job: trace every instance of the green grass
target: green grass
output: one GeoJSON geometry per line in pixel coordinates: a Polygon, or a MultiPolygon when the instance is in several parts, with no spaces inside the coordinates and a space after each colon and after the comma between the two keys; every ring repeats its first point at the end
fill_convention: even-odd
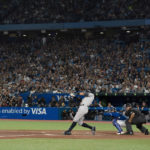
{"type": "MultiPolygon", "coordinates": [[[[128,139],[130,140],[124,139],[118,139],[120,140],[112,139],[83,139],[51,139],[43,138],[45,139],[35,138],[26,138],[24,139],[0,139],[0,150],[146,150],[150,149],[150,139],[128,139]]],[[[0,120],[0,130],[52,130],[65,130],[70,126],[71,122],[42,122],[38,121],[34,122],[30,121],[14,121],[0,120]]],[[[88,124],[95,125],[98,131],[99,130],[113,131],[116,129],[111,125],[113,124],[103,123],[90,123],[88,124]]],[[[78,126],[74,129],[77,130],[82,130],[85,128],[78,126]]],[[[147,125],[147,126],[150,131],[150,125],[147,125]]],[[[134,126],[134,130],[136,130],[134,126]]]]}
{"type": "Polygon", "coordinates": [[[88,139],[90,140],[82,139],[59,139],[16,139],[14,140],[0,140],[0,146],[2,150],[149,150],[150,148],[150,144],[149,139],[131,140],[108,140],[104,139],[106,140],[99,139],[101,140],[94,140],[88,139]]]}
{"type": "MultiPolygon", "coordinates": [[[[13,121],[5,120],[0,120],[0,130],[65,130],[70,126],[71,122],[52,122],[54,121],[50,122],[46,121],[47,122],[43,121],[15,121],[11,120],[13,121]]],[[[111,131],[115,130],[114,126],[112,124],[106,123],[93,123],[93,122],[91,123],[89,122],[90,125],[95,126],[96,126],[97,130],[110,131],[111,131]]],[[[77,125],[75,128],[75,130],[88,130],[88,129],[81,127],[77,125]]],[[[150,129],[150,125],[145,125],[146,127],[150,129]]],[[[133,129],[136,131],[139,131],[134,127],[133,129]]]]}

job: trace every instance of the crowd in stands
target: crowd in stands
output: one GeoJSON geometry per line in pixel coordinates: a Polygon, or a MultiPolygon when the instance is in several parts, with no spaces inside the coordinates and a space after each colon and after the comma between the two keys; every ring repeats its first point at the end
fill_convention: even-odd
{"type": "Polygon", "coordinates": [[[9,103],[10,106],[19,106],[22,100],[19,94],[28,91],[32,93],[39,92],[67,93],[74,92],[77,86],[81,91],[85,91],[91,89],[98,93],[150,93],[150,72],[149,74],[150,66],[150,42],[131,42],[127,44],[116,44],[114,40],[102,39],[91,39],[93,40],[77,37],[70,39],[55,39],[48,41],[43,45],[40,38],[29,40],[30,41],[21,39],[13,41],[2,40],[0,44],[0,66],[1,70],[0,75],[0,102],[5,101],[2,105],[7,106],[7,98],[10,102],[9,103]]]}
{"type": "Polygon", "coordinates": [[[22,24],[33,23],[49,23],[72,22],[94,21],[105,20],[128,19],[133,19],[150,18],[149,8],[150,4],[150,0],[143,0],[141,1],[135,0],[83,0],[37,0],[39,1],[33,0],[7,0],[5,1],[0,1],[0,23],[3,24],[19,24],[24,23],[22,24]]]}

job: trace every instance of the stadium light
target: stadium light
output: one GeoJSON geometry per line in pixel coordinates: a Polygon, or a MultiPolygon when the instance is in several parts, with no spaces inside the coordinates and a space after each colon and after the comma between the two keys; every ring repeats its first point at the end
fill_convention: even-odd
{"type": "Polygon", "coordinates": [[[124,26],[120,28],[123,30],[126,30],[127,28],[128,27],[124,26]]]}
{"type": "Polygon", "coordinates": [[[105,33],[102,31],[99,33],[102,35],[105,33]]]}
{"type": "Polygon", "coordinates": [[[125,32],[129,34],[129,33],[132,31],[128,30],[125,32]]]}
{"type": "Polygon", "coordinates": [[[8,35],[8,31],[4,31],[3,33],[4,35],[8,35]]]}
{"type": "Polygon", "coordinates": [[[46,30],[41,30],[41,33],[46,33],[46,30]]]}
{"type": "Polygon", "coordinates": [[[69,30],[65,29],[62,29],[59,31],[63,32],[67,32],[69,30]]]}
{"type": "Polygon", "coordinates": [[[84,29],[81,29],[81,32],[86,32],[88,30],[84,29]]]}

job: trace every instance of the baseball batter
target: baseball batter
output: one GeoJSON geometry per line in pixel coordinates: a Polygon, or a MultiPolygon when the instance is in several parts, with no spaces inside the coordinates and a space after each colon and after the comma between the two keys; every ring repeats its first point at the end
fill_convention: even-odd
{"type": "Polygon", "coordinates": [[[73,121],[70,127],[67,131],[64,132],[65,135],[71,135],[72,128],[73,129],[76,125],[77,123],[81,126],[88,128],[91,130],[93,135],[95,135],[96,128],[89,125],[85,123],[83,123],[84,117],[88,112],[88,108],[92,103],[94,99],[94,94],[92,93],[81,93],[81,92],[77,95],[83,95],[84,97],[81,102],[78,110],[74,118],[73,117],[73,121]]]}

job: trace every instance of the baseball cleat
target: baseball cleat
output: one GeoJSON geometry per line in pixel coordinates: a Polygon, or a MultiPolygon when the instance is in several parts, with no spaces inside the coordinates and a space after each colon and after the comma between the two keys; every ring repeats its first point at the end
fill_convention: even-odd
{"type": "Polygon", "coordinates": [[[115,134],[120,135],[124,135],[126,133],[122,131],[123,132],[118,132],[115,134]]]}
{"type": "Polygon", "coordinates": [[[93,135],[95,135],[96,129],[95,125],[94,127],[92,127],[91,131],[93,135]]]}
{"type": "Polygon", "coordinates": [[[67,130],[67,131],[64,132],[64,135],[71,135],[71,132],[67,130]]]}
{"type": "Polygon", "coordinates": [[[146,129],[145,134],[145,135],[149,135],[149,133],[148,129],[146,129]]]}

